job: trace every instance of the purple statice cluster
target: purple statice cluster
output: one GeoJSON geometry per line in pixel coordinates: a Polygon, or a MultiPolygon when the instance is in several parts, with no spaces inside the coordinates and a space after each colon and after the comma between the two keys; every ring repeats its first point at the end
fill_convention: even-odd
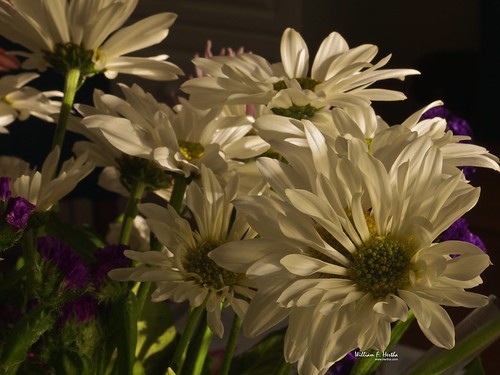
{"type": "Polygon", "coordinates": [[[74,300],[68,302],[62,307],[61,312],[61,316],[59,320],[58,325],[62,326],[66,322],[74,318],[78,324],[84,323],[92,319],[96,315],[98,307],[98,301],[89,294],[85,294],[80,297],[74,300]]]}
{"type": "MultiPolygon", "coordinates": [[[[446,130],[451,130],[454,135],[461,135],[470,137],[472,140],[473,136],[473,132],[471,127],[468,122],[464,119],[460,117],[453,114],[451,110],[443,106],[438,106],[429,109],[421,116],[421,120],[427,119],[431,119],[437,117],[445,119],[447,123],[446,130]]],[[[477,170],[473,167],[463,167],[462,170],[466,179],[471,180],[477,170]]],[[[466,143],[470,143],[470,140],[464,140],[460,142],[466,143]]]]}
{"type": "Polygon", "coordinates": [[[42,259],[55,265],[64,278],[66,288],[79,290],[84,288],[90,283],[90,277],[88,269],[83,260],[83,259],[76,255],[71,248],[55,237],[51,236],[46,236],[37,238],[37,248],[42,259]]]}
{"type": "Polygon", "coordinates": [[[24,198],[20,197],[13,197],[10,189],[11,179],[10,177],[0,177],[0,199],[2,211],[2,217],[5,221],[8,224],[16,231],[22,230],[27,225],[30,214],[35,208],[35,206],[24,198]]]}
{"type": "Polygon", "coordinates": [[[474,244],[486,253],[486,248],[482,240],[476,235],[470,231],[468,221],[464,218],[459,218],[446,230],[440,235],[440,240],[444,241],[451,240],[456,240],[468,242],[474,244]]]}
{"type": "Polygon", "coordinates": [[[77,323],[82,323],[88,321],[97,313],[98,305],[98,300],[92,291],[98,292],[109,279],[107,275],[110,270],[119,267],[128,267],[130,260],[123,255],[124,250],[128,247],[121,245],[111,245],[96,250],[95,254],[95,263],[89,268],[84,262],[82,258],[75,254],[71,248],[55,237],[49,236],[37,238],[37,247],[42,259],[54,265],[64,278],[65,288],[75,291],[82,291],[82,295],[77,298],[67,302],[63,305],[59,322],[60,326],[70,318],[75,317],[77,323]]]}
{"type": "Polygon", "coordinates": [[[107,281],[109,281],[108,274],[112,269],[125,267],[129,266],[130,261],[124,254],[124,252],[128,247],[124,245],[110,245],[97,250],[94,254],[96,262],[92,270],[94,284],[98,289],[107,281]]]}

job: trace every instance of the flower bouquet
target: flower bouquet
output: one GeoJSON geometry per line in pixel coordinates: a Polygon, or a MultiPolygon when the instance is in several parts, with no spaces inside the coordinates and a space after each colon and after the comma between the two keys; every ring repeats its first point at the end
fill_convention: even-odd
{"type": "Polygon", "coordinates": [[[0,133],[7,138],[10,129],[32,115],[53,124],[51,149],[37,166],[8,155],[0,157],[0,243],[2,251],[0,297],[0,374],[221,374],[371,374],[383,362],[397,357],[394,347],[414,321],[436,349],[406,370],[410,374],[432,374],[466,367],[470,373],[481,374],[477,354],[500,336],[500,314],[491,298],[467,290],[482,283],[480,275],[491,263],[480,239],[470,232],[463,216],[477,203],[481,191],[470,184],[471,172],[478,167],[499,171],[498,158],[470,141],[469,129],[437,100],[390,127],[372,108],[371,102],[403,100],[403,93],[378,87],[379,81],[419,74],[414,69],[387,69],[390,56],[375,61],[376,45],[350,46],[336,31],[324,38],[311,64],[307,45],[299,33],[288,27],[281,38],[281,61],[274,63],[250,52],[228,50],[215,57],[208,48],[204,57],[195,57],[196,76],[183,81],[175,105],[167,105],[136,84],[119,86],[121,93],[117,95],[94,89],[92,103],[74,102],[77,91],[100,74],[111,79],[123,73],[158,81],[173,81],[183,75],[182,69],[167,61],[167,56],[131,57],[127,54],[163,41],[177,15],[163,12],[123,27],[139,0],[0,0],[0,35],[19,45],[21,51],[0,52],[0,133]],[[95,169],[99,170],[99,186],[125,197],[127,203],[103,235],[89,227],[75,225],[61,212],[59,202],[95,169]],[[40,74],[49,69],[64,75],[64,91],[40,91],[30,86],[40,74]],[[443,305],[475,308],[472,329],[455,327],[443,305]],[[73,156],[66,160],[61,151],[68,131],[82,136],[72,147],[73,156]],[[494,312],[484,318],[485,307],[494,312]]]}

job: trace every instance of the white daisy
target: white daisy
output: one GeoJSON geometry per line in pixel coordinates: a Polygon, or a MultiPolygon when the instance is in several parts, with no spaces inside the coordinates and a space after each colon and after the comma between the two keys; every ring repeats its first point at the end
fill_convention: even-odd
{"type": "Polygon", "coordinates": [[[311,118],[325,106],[368,105],[371,100],[398,100],[406,98],[403,94],[392,90],[372,89],[367,87],[380,80],[394,78],[403,79],[406,75],[419,74],[413,69],[380,69],[389,61],[390,55],[375,64],[370,63],[377,53],[377,47],[372,45],[364,45],[351,49],[339,33],[333,32],[323,41],[316,55],[309,74],[309,54],[307,46],[299,33],[288,27],[283,34],[281,42],[281,63],[271,64],[261,57],[250,53],[244,53],[231,57],[220,56],[209,58],[195,58],[194,63],[209,76],[192,79],[182,85],[182,89],[191,95],[193,103],[201,108],[207,108],[215,105],[230,104],[250,104],[265,105],[276,114],[297,118],[311,118]]]}
{"type": "Polygon", "coordinates": [[[149,58],[123,56],[129,53],[161,42],[167,35],[170,27],[176,19],[176,15],[172,13],[163,13],[157,14],[120,29],[136,7],[138,0],[11,0],[0,0],[0,35],[27,48],[30,52],[16,54],[28,57],[23,63],[23,68],[30,69],[37,68],[43,70],[49,65],[63,73],[72,68],[79,68],[84,75],[90,75],[96,72],[103,72],[109,78],[113,78],[119,73],[134,74],[145,78],[157,80],[175,80],[182,71],[175,65],[165,61],[168,56],[164,55],[149,58]]]}
{"type": "MultiPolygon", "coordinates": [[[[377,115],[371,106],[359,107],[333,108],[331,112],[331,121],[314,122],[314,126],[321,132],[327,145],[338,153],[343,154],[347,153],[347,144],[344,139],[353,137],[365,142],[365,150],[381,161],[389,168],[396,162],[400,163],[405,161],[412,153],[401,153],[404,148],[418,147],[414,140],[418,138],[425,138],[430,140],[439,148],[443,158],[443,173],[451,175],[457,173],[457,167],[484,167],[499,171],[498,158],[490,153],[483,147],[469,143],[462,143],[461,140],[470,140],[469,136],[454,135],[451,130],[446,131],[446,120],[438,117],[430,119],[420,120],[422,114],[430,108],[443,104],[439,101],[436,101],[414,113],[400,125],[389,126],[381,117],[377,115]]],[[[255,120],[254,127],[260,136],[272,145],[273,149],[280,150],[296,146],[298,153],[308,152],[299,148],[309,148],[310,144],[307,139],[304,123],[312,124],[307,120],[300,121],[273,115],[265,115],[255,120]]]]}
{"type": "Polygon", "coordinates": [[[169,299],[177,302],[188,301],[192,307],[200,306],[206,301],[207,318],[209,327],[216,334],[222,337],[224,329],[221,319],[221,302],[226,306],[231,306],[239,317],[243,319],[247,306],[247,299],[253,294],[244,275],[227,271],[219,267],[208,257],[208,253],[222,244],[230,241],[243,240],[254,237],[255,233],[238,213],[234,216],[233,207],[230,201],[237,192],[237,179],[230,180],[226,187],[222,187],[212,172],[203,166],[201,172],[202,189],[196,184],[192,184],[187,188],[186,203],[195,222],[196,230],[192,230],[189,222],[179,216],[172,208],[165,208],[152,204],[143,204],[139,206],[140,210],[147,218],[147,223],[151,230],[165,247],[162,252],[154,251],[140,252],[129,250],[124,252],[126,256],[143,264],[134,268],[116,269],[108,273],[110,277],[117,280],[154,281],[157,287],[152,294],[152,300],[156,302],[169,299]]]}
{"type": "MultiPolygon", "coordinates": [[[[244,272],[259,288],[249,307],[243,329],[250,336],[259,334],[288,316],[289,324],[285,339],[285,359],[291,363],[297,362],[300,375],[324,374],[333,363],[355,348],[384,350],[389,342],[392,322],[407,319],[408,309],[412,310],[422,331],[433,344],[446,348],[454,347],[454,325],[441,305],[451,306],[477,307],[487,303],[487,297],[464,291],[481,283],[480,273],[490,264],[488,256],[472,244],[456,241],[432,243],[441,232],[475,205],[480,191],[466,183],[460,175],[446,176],[442,174],[442,157],[438,148],[430,140],[418,139],[419,147],[412,150],[417,155],[387,170],[383,163],[365,152],[365,141],[351,139],[347,156],[341,158],[320,145],[324,140],[315,127],[305,125],[313,151],[313,163],[329,164],[315,167],[323,172],[313,182],[315,189],[308,190],[293,188],[284,189],[281,198],[249,197],[235,202],[237,208],[247,213],[250,224],[262,236],[257,240],[227,244],[212,252],[211,256],[218,264],[235,272],[244,272]]],[[[288,167],[276,171],[282,175],[269,182],[292,181],[296,177],[288,167]]],[[[265,159],[262,163],[263,170],[269,164],[265,159]]]]}
{"type": "Polygon", "coordinates": [[[220,109],[206,110],[195,109],[189,102],[182,100],[182,105],[175,107],[176,113],[163,103],[158,103],[150,94],[146,93],[138,86],[134,85],[130,88],[124,85],[120,86],[127,100],[110,95],[99,95],[100,107],[96,107],[100,113],[83,111],[86,116],[82,121],[82,125],[100,130],[109,143],[125,154],[155,161],[167,171],[183,174],[187,177],[199,174],[199,168],[203,163],[218,174],[228,171],[228,162],[242,160],[262,154],[270,146],[257,136],[247,135],[252,128],[252,120],[245,115],[224,116],[220,109]]]}
{"type": "Polygon", "coordinates": [[[59,97],[63,94],[57,91],[41,92],[31,87],[25,85],[29,82],[38,77],[38,74],[30,73],[23,73],[16,75],[7,75],[0,78],[0,133],[8,133],[6,126],[18,119],[22,121],[27,119],[31,115],[52,123],[54,121],[50,115],[59,112],[60,103],[50,100],[51,97],[59,97]]]}
{"type": "Polygon", "coordinates": [[[0,171],[6,172],[4,175],[12,178],[11,187],[12,195],[22,197],[26,199],[31,203],[36,205],[36,211],[47,211],[55,204],[74,189],[80,181],[88,175],[93,170],[94,166],[93,162],[88,161],[88,155],[84,154],[75,159],[71,158],[65,161],[56,176],[56,170],[60,152],[57,146],[49,154],[45,160],[40,171],[27,169],[27,164],[20,160],[15,163],[22,171],[22,173],[9,166],[17,159],[10,157],[0,157],[0,171]]]}

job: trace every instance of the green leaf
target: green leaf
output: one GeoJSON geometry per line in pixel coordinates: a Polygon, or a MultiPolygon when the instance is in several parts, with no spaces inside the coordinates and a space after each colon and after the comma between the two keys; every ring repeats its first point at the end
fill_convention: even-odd
{"type": "Polygon", "coordinates": [[[1,357],[0,366],[0,372],[5,375],[10,374],[15,374],[20,366],[26,358],[30,348],[45,332],[52,328],[57,318],[54,313],[41,304],[40,304],[21,318],[7,336],[1,357]]]}
{"type": "Polygon", "coordinates": [[[152,302],[146,302],[143,311],[141,319],[138,323],[138,335],[136,356],[138,360],[144,361],[153,355],[163,350],[169,345],[174,343],[176,339],[176,331],[173,318],[168,304],[163,302],[154,303],[152,302]]]}
{"type": "Polygon", "coordinates": [[[283,344],[285,328],[267,335],[263,340],[246,351],[233,359],[231,366],[230,374],[248,375],[261,374],[272,374],[274,371],[279,361],[279,359],[283,357],[283,344]]]}
{"type": "Polygon", "coordinates": [[[481,357],[477,357],[466,367],[466,371],[464,375],[486,375],[486,374],[482,365],[481,357]]]}
{"type": "Polygon", "coordinates": [[[58,373],[68,375],[91,375],[92,373],[89,363],[86,363],[83,357],[80,357],[76,352],[67,351],[62,353],[59,359],[58,369],[58,373]]]}

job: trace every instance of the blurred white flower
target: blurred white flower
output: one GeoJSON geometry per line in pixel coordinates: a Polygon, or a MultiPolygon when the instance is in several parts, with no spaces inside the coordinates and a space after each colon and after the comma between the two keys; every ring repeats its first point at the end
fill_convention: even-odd
{"type": "Polygon", "coordinates": [[[77,158],[70,158],[63,163],[58,174],[56,176],[56,170],[60,152],[57,146],[49,154],[45,160],[40,171],[28,169],[28,164],[19,159],[10,157],[0,157],[0,170],[5,176],[12,177],[11,188],[12,196],[18,196],[24,198],[36,206],[36,211],[44,211],[48,210],[62,198],[72,191],[82,179],[86,177],[94,168],[94,163],[88,160],[88,155],[84,154],[77,158]],[[17,167],[11,167],[13,161],[17,161],[16,163],[17,167]]]}
{"type": "MultiPolygon", "coordinates": [[[[129,248],[138,250],[139,251],[145,251],[150,250],[150,231],[145,219],[141,216],[137,215],[134,219],[128,246],[129,248]]],[[[106,242],[111,245],[120,243],[119,242],[120,233],[122,225],[120,222],[114,222],[109,225],[109,229],[106,238],[106,242]]]]}
{"type": "Polygon", "coordinates": [[[9,133],[6,127],[17,119],[23,121],[31,115],[49,122],[53,122],[51,115],[59,112],[60,108],[60,103],[49,99],[52,97],[61,97],[62,93],[57,91],[41,92],[31,87],[25,85],[40,75],[34,73],[24,73],[16,75],[7,75],[0,78],[0,133],[9,133]]]}

